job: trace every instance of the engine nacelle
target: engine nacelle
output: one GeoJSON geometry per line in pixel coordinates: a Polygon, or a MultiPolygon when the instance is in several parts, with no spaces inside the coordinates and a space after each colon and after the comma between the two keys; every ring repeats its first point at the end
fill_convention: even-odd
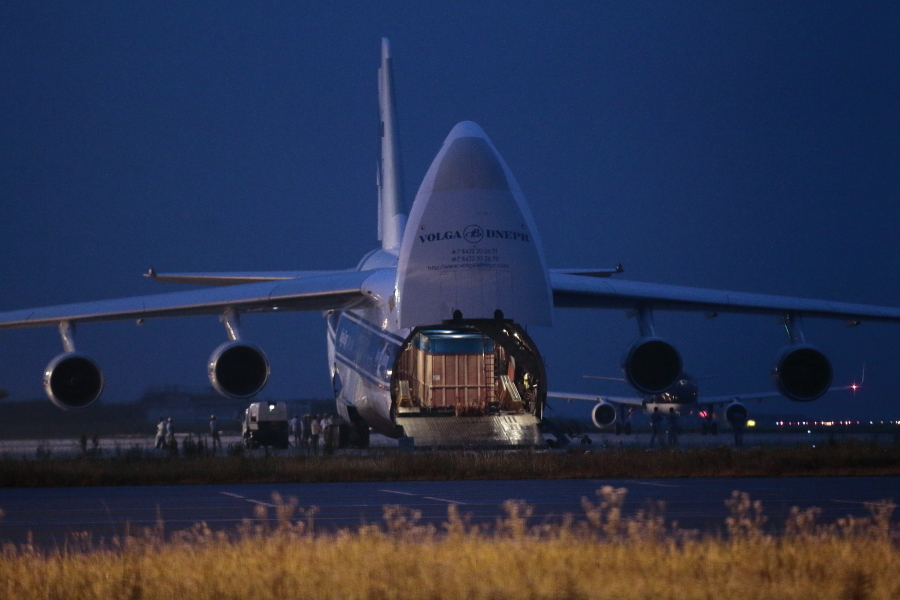
{"type": "Polygon", "coordinates": [[[734,401],[725,408],[724,415],[727,422],[733,424],[737,416],[740,415],[742,423],[746,423],[748,412],[746,407],[742,404],[740,402],[734,401]]]}
{"type": "Polygon", "coordinates": [[[682,360],[680,354],[676,348],[664,340],[654,337],[644,337],[635,341],[629,348],[623,358],[621,366],[627,382],[640,392],[647,394],[659,394],[669,389],[676,383],[682,372],[682,360]]]}
{"type": "Polygon", "coordinates": [[[795,344],[784,347],[776,357],[775,365],[772,372],[774,382],[779,392],[792,401],[805,402],[816,400],[828,390],[831,384],[833,372],[830,362],[824,354],[812,346],[805,344],[795,344]]]}
{"type": "Polygon", "coordinates": [[[270,371],[269,363],[266,356],[262,350],[256,346],[242,341],[230,341],[218,346],[211,355],[208,362],[208,377],[215,390],[224,396],[235,399],[244,399],[252,397],[261,391],[267,382],[270,371]]]}
{"type": "Polygon", "coordinates": [[[102,372],[96,362],[88,356],[73,352],[68,352],[55,357],[46,367],[43,381],[45,390],[48,396],[55,405],[65,410],[82,409],[93,403],[101,394],[104,383],[102,372]]]}
{"type": "Polygon", "coordinates": [[[595,426],[599,428],[607,427],[614,424],[617,418],[617,412],[614,406],[606,402],[599,402],[591,411],[592,420],[595,426]]]}

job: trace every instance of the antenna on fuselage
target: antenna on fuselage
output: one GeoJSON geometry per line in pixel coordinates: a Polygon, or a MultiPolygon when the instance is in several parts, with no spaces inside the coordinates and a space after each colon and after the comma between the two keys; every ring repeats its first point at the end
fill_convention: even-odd
{"type": "Polygon", "coordinates": [[[381,54],[381,62],[378,74],[379,102],[379,109],[381,125],[381,154],[378,172],[379,206],[378,236],[384,250],[395,250],[399,249],[406,223],[405,207],[403,201],[402,170],[401,166],[399,140],[397,132],[397,116],[394,98],[392,66],[389,40],[382,37],[381,54]]]}

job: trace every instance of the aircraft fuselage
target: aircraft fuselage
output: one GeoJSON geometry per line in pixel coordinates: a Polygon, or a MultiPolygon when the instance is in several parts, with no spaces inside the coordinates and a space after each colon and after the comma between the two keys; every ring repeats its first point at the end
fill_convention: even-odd
{"type": "MultiPolygon", "coordinates": [[[[495,418],[491,430],[512,443],[538,443],[536,424],[542,413],[546,392],[544,368],[540,355],[524,328],[525,324],[549,324],[552,303],[548,272],[532,216],[511,172],[482,130],[475,123],[461,122],[452,130],[424,178],[413,205],[398,248],[374,250],[362,260],[356,269],[373,273],[362,286],[369,300],[365,308],[331,312],[328,316],[328,343],[329,363],[339,414],[354,423],[362,422],[387,435],[400,436],[404,433],[397,425],[399,417],[418,420],[453,416],[463,419],[495,418]],[[530,421],[515,418],[522,415],[530,415],[530,421]],[[535,432],[520,435],[529,426],[535,432]]],[[[454,428],[473,425],[473,421],[459,421],[454,428]]]]}

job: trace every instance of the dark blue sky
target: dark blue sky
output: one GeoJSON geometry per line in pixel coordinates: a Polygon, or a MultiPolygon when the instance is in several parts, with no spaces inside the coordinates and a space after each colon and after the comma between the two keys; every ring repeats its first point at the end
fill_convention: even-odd
{"type": "MultiPolygon", "coordinates": [[[[895,3],[804,5],[779,2],[627,3],[357,3],[3,2],[0,10],[0,310],[183,289],[140,278],[151,265],[160,271],[282,270],[350,267],[376,244],[375,164],[378,156],[376,74],[381,35],[391,38],[408,202],[448,131],[460,120],[473,119],[484,128],[515,173],[536,217],[551,267],[625,266],[627,279],[900,306],[900,77],[900,7],[895,3]]],[[[206,387],[205,360],[226,334],[215,317],[81,326],[78,349],[94,356],[107,373],[107,401],[137,398],[151,383],[206,387]]],[[[657,313],[657,331],[681,348],[687,369],[698,375],[720,375],[703,386],[708,394],[769,390],[771,361],[786,339],[776,318],[657,313]]],[[[808,320],[806,335],[833,359],[837,383],[849,382],[866,362],[868,389],[856,396],[836,395],[805,406],[778,399],[760,410],[848,418],[898,418],[900,327],[869,324],[848,331],[840,322],[808,320]]],[[[545,356],[551,388],[623,394],[626,390],[581,379],[583,374],[617,375],[621,352],[637,334],[637,324],[619,312],[555,311],[553,328],[531,328],[545,356]]],[[[325,397],[329,390],[320,314],[248,316],[244,333],[268,352],[274,370],[264,398],[325,397]]],[[[16,399],[39,397],[43,366],[62,349],[55,329],[0,332],[0,384],[16,399]]]]}

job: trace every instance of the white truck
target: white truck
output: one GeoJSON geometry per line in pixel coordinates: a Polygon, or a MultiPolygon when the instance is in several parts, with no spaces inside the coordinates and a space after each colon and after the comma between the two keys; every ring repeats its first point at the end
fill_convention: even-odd
{"type": "Polygon", "coordinates": [[[286,403],[282,402],[254,402],[245,410],[242,425],[242,438],[246,447],[252,449],[261,446],[272,446],[276,448],[287,449],[289,444],[288,415],[286,403]]]}

